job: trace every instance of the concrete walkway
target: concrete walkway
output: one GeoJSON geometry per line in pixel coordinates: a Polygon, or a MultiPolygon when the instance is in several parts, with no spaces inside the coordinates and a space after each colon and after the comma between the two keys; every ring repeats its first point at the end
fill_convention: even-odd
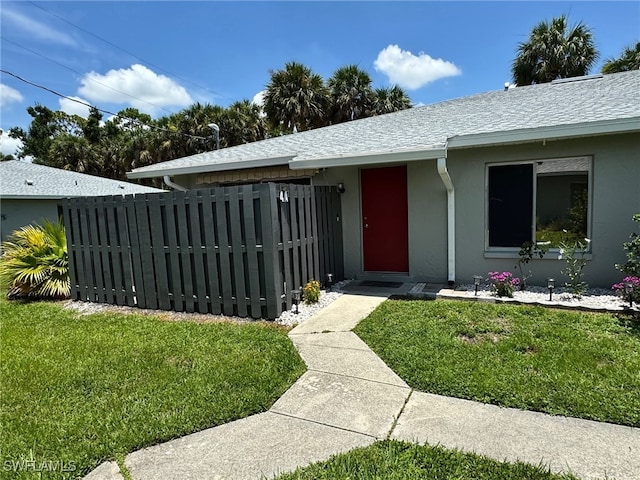
{"type": "MultiPolygon", "coordinates": [[[[278,401],[269,411],[135,452],[126,457],[125,463],[134,480],[209,479],[256,479],[267,478],[385,438],[441,445],[479,453],[500,460],[520,460],[530,463],[547,465],[554,471],[571,472],[582,478],[640,479],[640,429],[511,409],[413,391],[392,371],[350,330],[384,300],[384,296],[344,295],[294,330],[289,335],[309,369],[278,401]]],[[[116,464],[108,461],[84,478],[91,479],[123,479],[116,464]]]]}

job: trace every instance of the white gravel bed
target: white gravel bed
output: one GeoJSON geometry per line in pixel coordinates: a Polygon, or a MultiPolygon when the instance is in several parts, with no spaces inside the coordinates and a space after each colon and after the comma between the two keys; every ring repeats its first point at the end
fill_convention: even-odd
{"type": "MultiPolygon", "coordinates": [[[[189,320],[203,322],[251,322],[257,320],[250,318],[243,318],[230,316],[195,313],[180,312],[161,310],[143,309],[135,307],[113,305],[69,300],[64,303],[64,308],[73,310],[82,315],[88,315],[105,312],[111,312],[125,314],[155,315],[170,320],[189,320]]],[[[295,314],[295,306],[289,311],[283,312],[281,316],[275,320],[275,323],[285,326],[294,326],[305,321],[321,309],[325,307],[342,295],[340,288],[349,281],[335,283],[331,290],[325,290],[321,291],[318,303],[308,305],[303,302],[299,303],[299,313],[295,314]]]]}
{"type": "MultiPolygon", "coordinates": [[[[498,299],[506,302],[511,301],[525,303],[534,303],[544,305],[557,305],[561,306],[597,310],[620,311],[628,309],[629,303],[620,296],[615,294],[612,290],[596,288],[588,289],[586,293],[580,297],[576,297],[570,293],[563,287],[557,287],[553,290],[552,301],[549,301],[549,292],[547,288],[539,286],[528,286],[526,291],[521,291],[515,289],[513,299],[506,297],[499,297],[486,286],[480,286],[477,297],[498,299]]],[[[466,296],[474,296],[474,285],[461,285],[456,288],[458,294],[466,291],[466,296]]]]}
{"type": "Polygon", "coordinates": [[[279,324],[287,326],[294,326],[303,322],[308,319],[321,309],[325,307],[342,295],[341,289],[344,285],[348,284],[350,280],[343,281],[333,285],[330,290],[323,290],[321,291],[318,303],[306,305],[303,301],[299,304],[298,308],[299,314],[294,313],[296,309],[294,304],[291,310],[283,312],[281,316],[274,321],[279,324]]]}

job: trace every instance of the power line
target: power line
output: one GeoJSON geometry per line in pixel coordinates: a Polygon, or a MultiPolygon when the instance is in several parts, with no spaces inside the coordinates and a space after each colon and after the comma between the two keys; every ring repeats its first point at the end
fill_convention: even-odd
{"type": "Polygon", "coordinates": [[[129,55],[142,62],[168,74],[174,77],[189,83],[197,87],[208,91],[219,97],[233,101],[233,99],[210,89],[210,88],[200,85],[186,78],[169,71],[160,66],[146,60],[140,57],[134,53],[124,48],[119,46],[108,40],[84,28],[77,25],[49,10],[48,10],[32,1],[29,1],[30,4],[54,17],[103,42],[129,55]]]}
{"type": "MultiPolygon", "coordinates": [[[[84,74],[45,55],[24,46],[1,35],[0,36],[1,39],[18,47],[21,48],[30,53],[45,59],[68,70],[81,76],[84,76],[84,74]]],[[[176,113],[163,107],[147,101],[123,91],[117,89],[111,86],[93,79],[90,79],[90,81],[121,94],[167,112],[171,114],[176,113]]]]}
{"type": "Polygon", "coordinates": [[[97,111],[118,117],[149,128],[168,133],[175,134],[194,139],[207,140],[211,138],[210,136],[206,137],[198,136],[178,131],[174,131],[155,125],[145,123],[138,119],[124,116],[95,106],[83,101],[67,96],[47,87],[30,81],[18,75],[4,69],[0,69],[0,72],[11,76],[22,82],[40,89],[44,90],[57,96],[97,110],[97,111]]]}

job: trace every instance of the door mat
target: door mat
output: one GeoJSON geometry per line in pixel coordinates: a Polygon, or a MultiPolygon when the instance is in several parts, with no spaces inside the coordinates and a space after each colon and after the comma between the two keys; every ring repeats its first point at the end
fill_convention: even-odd
{"type": "Polygon", "coordinates": [[[370,287],[387,288],[391,289],[396,288],[400,288],[403,284],[402,282],[378,281],[362,281],[356,286],[363,287],[370,287]]]}

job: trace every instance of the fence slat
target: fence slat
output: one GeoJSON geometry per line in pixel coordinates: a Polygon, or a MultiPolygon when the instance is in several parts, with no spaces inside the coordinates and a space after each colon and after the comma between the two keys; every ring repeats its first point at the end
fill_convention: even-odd
{"type": "Polygon", "coordinates": [[[246,185],[242,187],[245,238],[246,256],[249,288],[248,295],[250,299],[250,309],[252,318],[261,318],[262,314],[262,309],[260,301],[260,269],[258,261],[256,230],[256,221],[254,207],[254,192],[252,186],[246,185]]]}
{"type": "Polygon", "coordinates": [[[218,247],[219,255],[220,277],[222,280],[222,296],[223,300],[222,304],[224,315],[234,315],[233,294],[233,286],[230,262],[229,241],[229,226],[227,221],[225,188],[219,187],[215,189],[216,203],[216,220],[218,235],[218,247]]]}
{"type": "Polygon", "coordinates": [[[343,246],[342,214],[341,209],[341,194],[336,190],[338,189],[332,187],[332,206],[333,206],[330,220],[333,226],[333,247],[335,262],[335,275],[334,280],[339,281],[344,280],[344,269],[343,246]]]}
{"type": "Polygon", "coordinates": [[[205,190],[203,193],[203,225],[205,237],[205,247],[207,268],[208,284],[208,289],[212,314],[220,314],[222,310],[220,295],[220,287],[218,275],[218,265],[216,249],[217,240],[216,242],[214,223],[215,219],[213,214],[212,205],[215,200],[212,196],[212,190],[205,190]]]}
{"type": "Polygon", "coordinates": [[[267,313],[268,318],[278,318],[282,312],[282,303],[281,299],[282,283],[281,275],[278,266],[278,251],[276,242],[279,237],[279,224],[277,221],[277,205],[275,184],[271,183],[261,185],[260,192],[262,224],[263,232],[263,250],[265,274],[267,313]]]}
{"type": "Polygon", "coordinates": [[[208,305],[205,278],[205,266],[203,256],[203,245],[200,226],[201,220],[199,205],[200,203],[198,190],[192,190],[187,193],[190,209],[191,240],[194,276],[195,280],[194,289],[194,293],[198,306],[197,310],[201,313],[208,313],[208,305]]]}
{"type": "Polygon", "coordinates": [[[132,264],[133,280],[133,286],[135,294],[135,304],[141,308],[146,308],[147,305],[145,295],[143,275],[143,268],[141,260],[141,249],[139,239],[137,223],[136,206],[134,194],[125,196],[125,209],[128,225],[128,229],[130,249],[130,255],[132,264]]]}
{"type": "Polygon", "coordinates": [[[102,266],[102,278],[104,283],[103,294],[103,301],[109,304],[113,304],[114,296],[114,285],[112,279],[112,264],[110,260],[110,243],[106,223],[105,197],[96,197],[96,227],[98,234],[98,245],[97,250],[99,254],[102,266]]]}
{"type": "Polygon", "coordinates": [[[327,202],[328,200],[326,187],[317,187],[312,193],[316,201],[316,220],[318,236],[317,248],[319,256],[319,280],[322,284],[326,284],[326,274],[329,270],[329,262],[328,239],[329,233],[327,223],[327,202]]]}
{"type": "Polygon", "coordinates": [[[124,291],[122,269],[122,253],[120,245],[117,238],[117,229],[115,217],[115,203],[113,197],[109,197],[105,199],[104,206],[105,210],[106,234],[109,240],[109,248],[111,259],[111,264],[113,271],[113,275],[111,279],[114,296],[115,305],[124,305],[124,291]]]}
{"type": "Polygon", "coordinates": [[[69,259],[73,258],[73,263],[69,263],[74,267],[69,271],[73,274],[71,277],[71,299],[78,300],[86,301],[87,297],[87,283],[85,279],[84,268],[84,262],[82,256],[82,240],[79,220],[78,215],[81,210],[78,204],[79,199],[66,199],[67,210],[65,217],[65,225],[68,230],[66,234],[67,240],[69,259]]]}
{"type": "Polygon", "coordinates": [[[159,195],[149,195],[147,198],[150,223],[150,228],[151,250],[155,274],[154,277],[157,290],[158,307],[163,310],[170,310],[171,306],[170,303],[168,283],[168,272],[166,260],[162,215],[159,195]]]}
{"type": "Polygon", "coordinates": [[[306,188],[310,199],[310,204],[309,221],[311,222],[311,226],[313,238],[312,247],[313,269],[313,274],[312,278],[317,280],[323,282],[320,271],[319,258],[319,237],[317,215],[316,197],[313,193],[313,187],[306,188]]]}
{"type": "Polygon", "coordinates": [[[168,275],[170,282],[169,292],[173,303],[173,308],[177,311],[183,311],[184,307],[184,302],[181,275],[181,253],[178,244],[178,231],[175,214],[175,210],[179,202],[183,202],[184,192],[175,192],[173,193],[167,193],[159,194],[161,201],[165,208],[169,260],[167,264],[171,271],[168,275]]]}
{"type": "Polygon", "coordinates": [[[177,231],[178,235],[178,243],[180,251],[182,290],[184,293],[184,310],[191,313],[195,310],[193,278],[192,271],[192,257],[190,235],[190,217],[189,212],[191,205],[189,204],[186,192],[182,197],[182,202],[176,202],[176,218],[178,227],[177,231]]]}
{"type": "Polygon", "coordinates": [[[237,188],[229,188],[229,214],[231,221],[231,239],[233,266],[235,283],[234,281],[237,313],[240,317],[247,317],[247,312],[246,289],[244,267],[243,240],[242,236],[240,206],[240,200],[237,188]]]}
{"type": "Polygon", "coordinates": [[[144,292],[145,298],[146,308],[158,309],[158,294],[155,283],[155,267],[151,247],[151,239],[150,222],[148,208],[148,201],[146,195],[136,195],[134,202],[136,205],[136,214],[138,229],[138,235],[140,251],[140,255],[143,271],[144,292]]]}
{"type": "Polygon", "coordinates": [[[89,197],[88,200],[88,216],[87,216],[89,231],[91,239],[91,250],[90,254],[93,270],[95,284],[94,295],[94,301],[101,303],[105,303],[104,293],[103,270],[100,248],[100,241],[97,228],[97,214],[96,197],[89,197]]]}
{"type": "Polygon", "coordinates": [[[133,262],[131,252],[131,243],[127,218],[127,212],[125,206],[126,199],[120,197],[116,202],[116,208],[115,209],[117,221],[118,243],[121,249],[122,269],[126,300],[125,301],[128,306],[136,306],[136,301],[133,268],[133,262]]]}
{"type": "Polygon", "coordinates": [[[282,249],[281,253],[282,259],[282,266],[284,273],[284,291],[286,310],[290,309],[292,304],[292,289],[298,288],[293,284],[291,258],[291,251],[294,249],[291,241],[291,234],[290,221],[291,213],[290,209],[291,201],[284,202],[279,200],[280,224],[281,239],[282,249]]]}
{"type": "Polygon", "coordinates": [[[304,211],[304,194],[303,187],[301,186],[296,188],[297,193],[296,198],[297,233],[297,238],[300,266],[300,276],[297,287],[301,287],[305,282],[305,280],[308,276],[307,242],[310,234],[307,235],[304,211]]]}

